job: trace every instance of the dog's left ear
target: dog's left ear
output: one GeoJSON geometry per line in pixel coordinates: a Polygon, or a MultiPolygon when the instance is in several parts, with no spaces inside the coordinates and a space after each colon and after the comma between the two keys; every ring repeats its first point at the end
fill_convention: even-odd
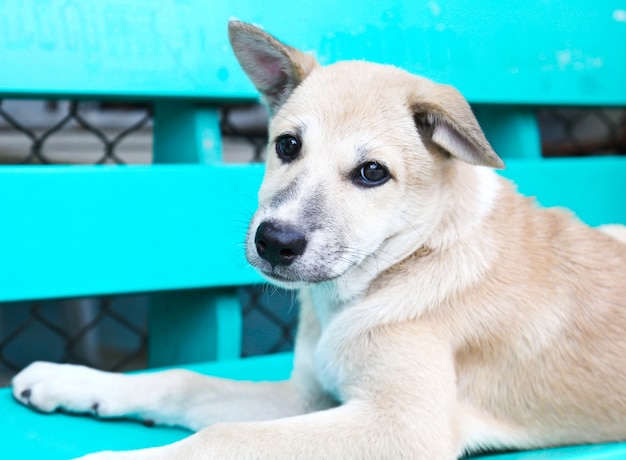
{"type": "Polygon", "coordinates": [[[470,164],[488,166],[498,169],[504,169],[504,163],[491,147],[477,121],[469,105],[461,93],[451,86],[428,82],[428,90],[424,91],[421,85],[417,94],[413,94],[410,100],[410,104],[417,127],[426,142],[430,141],[453,156],[470,164]]]}
{"type": "Polygon", "coordinates": [[[313,56],[299,51],[285,44],[253,25],[237,21],[231,20],[228,27],[229,39],[233,50],[241,66],[261,94],[272,116],[287,99],[293,91],[315,67],[319,65],[313,56]]]}

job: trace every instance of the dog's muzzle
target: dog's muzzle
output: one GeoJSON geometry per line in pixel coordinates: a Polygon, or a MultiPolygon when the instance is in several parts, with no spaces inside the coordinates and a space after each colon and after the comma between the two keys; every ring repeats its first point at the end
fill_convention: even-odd
{"type": "Polygon", "coordinates": [[[291,225],[273,221],[264,221],[258,227],[255,236],[255,245],[258,255],[269,263],[274,268],[280,266],[286,266],[290,265],[299,257],[304,254],[307,246],[307,238],[301,230],[291,225]]]}

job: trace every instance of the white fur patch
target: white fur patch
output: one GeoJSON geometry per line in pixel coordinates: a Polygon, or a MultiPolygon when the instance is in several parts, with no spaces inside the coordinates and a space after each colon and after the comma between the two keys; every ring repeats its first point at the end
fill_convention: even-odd
{"type": "Polygon", "coordinates": [[[479,186],[476,197],[477,207],[476,214],[481,219],[488,215],[494,207],[494,204],[501,188],[501,183],[498,175],[491,167],[476,166],[476,173],[478,178],[479,186]]]}
{"type": "Polygon", "coordinates": [[[486,448],[497,448],[504,449],[525,445],[524,433],[505,423],[497,420],[462,403],[460,419],[461,443],[464,453],[470,453],[479,451],[486,448]]]}
{"type": "Polygon", "coordinates": [[[618,224],[607,224],[599,227],[598,226],[598,230],[616,239],[621,242],[626,243],[626,226],[618,224]]]}

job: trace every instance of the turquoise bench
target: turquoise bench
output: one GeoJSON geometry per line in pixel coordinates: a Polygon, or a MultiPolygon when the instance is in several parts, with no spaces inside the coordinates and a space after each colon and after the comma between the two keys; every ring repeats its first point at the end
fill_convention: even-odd
{"type": "MultiPolygon", "coordinates": [[[[284,0],[260,7],[258,2],[174,2],[107,0],[88,2],[50,2],[0,2],[0,98],[140,100],[154,103],[154,165],[121,167],[89,166],[0,166],[0,302],[141,292],[150,292],[149,367],[180,365],[214,375],[251,379],[282,379],[290,375],[291,355],[285,354],[240,360],[241,314],[234,286],[261,282],[246,264],[240,247],[245,229],[241,212],[251,214],[264,168],[260,165],[227,165],[222,162],[218,107],[226,103],[257,101],[257,94],[236,63],[226,40],[226,23],[232,17],[261,24],[278,37],[304,50],[314,50],[323,64],[343,59],[363,59],[396,64],[406,69],[458,87],[471,102],[488,137],[507,164],[504,174],[518,182],[523,193],[537,196],[543,204],[568,206],[590,224],[626,221],[626,157],[542,159],[535,111],[537,106],[626,106],[626,12],[618,2],[516,0],[505,2],[442,0],[434,2],[339,2],[320,0],[305,8],[284,0]],[[123,226],[125,238],[108,238],[123,226]]],[[[181,430],[55,414],[44,417],[14,403],[7,389],[0,391],[0,458],[63,459],[102,449],[125,449],[169,443],[189,434],[181,430]]],[[[503,459],[616,459],[626,457],[626,443],[601,446],[584,446],[496,456],[503,459]]]]}

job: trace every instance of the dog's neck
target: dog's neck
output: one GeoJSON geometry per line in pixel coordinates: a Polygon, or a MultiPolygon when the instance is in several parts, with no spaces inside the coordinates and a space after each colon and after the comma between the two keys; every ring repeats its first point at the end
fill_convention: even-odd
{"type": "Polygon", "coordinates": [[[454,167],[449,170],[446,202],[449,207],[443,212],[438,224],[425,241],[427,246],[441,249],[452,246],[458,241],[466,238],[475,231],[475,230],[492,211],[502,186],[502,180],[494,170],[488,167],[470,165],[462,162],[455,162],[454,167]]]}
{"type": "Polygon", "coordinates": [[[371,285],[381,274],[400,262],[408,258],[421,258],[430,254],[432,249],[423,245],[415,245],[415,238],[410,238],[406,235],[398,235],[397,239],[387,245],[392,245],[398,250],[392,253],[396,255],[393,259],[388,256],[377,258],[375,253],[367,260],[351,268],[341,276],[335,279],[307,286],[300,289],[300,296],[302,301],[310,302],[314,308],[323,329],[336,314],[358,302],[366,295],[371,285]]]}
{"type": "Polygon", "coordinates": [[[336,279],[319,283],[301,288],[300,293],[301,301],[310,302],[314,308],[321,325],[323,329],[337,312],[338,313],[348,306],[359,299],[367,290],[371,282],[370,276],[362,272],[360,277],[357,273],[347,273],[336,279]]]}

